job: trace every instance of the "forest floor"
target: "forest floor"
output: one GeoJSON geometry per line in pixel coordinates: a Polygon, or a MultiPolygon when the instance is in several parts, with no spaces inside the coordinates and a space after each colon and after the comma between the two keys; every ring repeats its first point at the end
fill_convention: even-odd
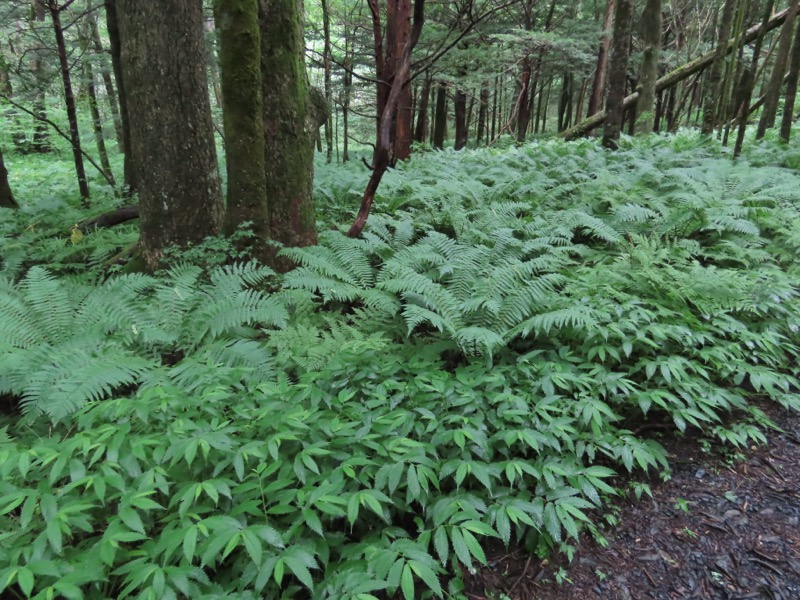
{"type": "Polygon", "coordinates": [[[468,598],[475,600],[510,598],[514,600],[610,600],[745,599],[800,600],[800,414],[771,410],[769,416],[785,430],[766,433],[770,443],[747,450],[746,456],[703,452],[701,440],[689,437],[663,442],[669,451],[673,472],[669,482],[651,481],[653,497],[643,496],[641,500],[628,499],[617,502],[620,524],[605,533],[609,544],[605,547],[583,535],[572,563],[561,557],[547,562],[529,557],[522,549],[510,553],[501,547],[488,558],[488,567],[471,576],[465,572],[468,598]],[[556,583],[557,574],[569,580],[556,583]]]}

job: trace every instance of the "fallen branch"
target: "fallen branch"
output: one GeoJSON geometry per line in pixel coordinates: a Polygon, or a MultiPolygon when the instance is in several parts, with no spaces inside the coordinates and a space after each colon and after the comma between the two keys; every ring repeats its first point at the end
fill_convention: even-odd
{"type": "MultiPolygon", "coordinates": [[[[673,86],[694,74],[699,73],[712,64],[715,57],[716,50],[712,50],[677,68],[656,81],[656,93],[660,92],[673,86]]],[[[607,116],[606,111],[603,110],[591,116],[569,129],[561,133],[562,137],[568,141],[584,135],[604,123],[607,116]]],[[[779,27],[784,22],[789,11],[788,7],[773,16],[765,25],[767,32],[779,27]]],[[[751,42],[757,38],[761,32],[762,24],[749,28],[743,35],[744,44],[751,42]]],[[[623,111],[635,106],[639,97],[639,92],[637,91],[625,97],[623,104],[623,111]]],[[[740,40],[730,40],[725,50],[725,55],[729,54],[738,47],[740,40]]]]}
{"type": "Polygon", "coordinates": [[[132,205],[128,206],[124,206],[91,218],[77,224],[77,229],[82,233],[86,234],[97,228],[108,228],[139,217],[140,210],[138,205],[132,205]]]}

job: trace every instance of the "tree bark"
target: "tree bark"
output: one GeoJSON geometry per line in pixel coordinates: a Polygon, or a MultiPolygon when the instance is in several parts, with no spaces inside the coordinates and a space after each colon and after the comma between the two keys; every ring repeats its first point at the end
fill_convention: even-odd
{"type": "Polygon", "coordinates": [[[242,223],[250,221],[256,238],[254,253],[260,260],[269,260],[266,243],[269,234],[267,202],[267,189],[263,115],[264,111],[261,66],[261,39],[258,0],[215,0],[215,12],[219,43],[220,79],[223,104],[227,182],[227,207],[224,226],[225,233],[231,236],[242,223]]]}
{"type": "Polygon", "coordinates": [[[421,90],[414,137],[414,142],[423,143],[427,139],[428,129],[428,111],[432,80],[427,77],[421,90]]]}
{"type": "Polygon", "coordinates": [[[742,77],[743,81],[742,86],[742,96],[739,101],[740,111],[740,115],[736,141],[733,154],[736,158],[741,152],[748,120],[747,109],[749,107],[756,78],[756,73],[761,49],[766,32],[766,26],[769,21],[774,4],[774,0],[767,0],[762,19],[761,30],[755,41],[751,63],[750,67],[745,70],[742,77]]]}
{"type": "Polygon", "coordinates": [[[792,34],[798,7],[798,0],[790,0],[789,12],[781,32],[775,60],[769,82],[766,87],[764,94],[764,106],[755,139],[760,139],[764,137],[766,130],[774,127],[780,98],[780,93],[783,83],[792,41],[792,34]]]}
{"type": "Polygon", "coordinates": [[[606,87],[606,77],[608,62],[608,54],[611,46],[616,0],[608,0],[603,26],[603,32],[599,46],[598,55],[592,89],[589,100],[587,118],[598,112],[603,104],[603,98],[606,87]]]}
{"type": "Polygon", "coordinates": [[[439,82],[437,90],[435,117],[433,131],[433,147],[437,149],[443,149],[447,125],[447,107],[446,84],[443,82],[439,82]]]}
{"type": "Polygon", "coordinates": [[[617,148],[624,117],[624,102],[630,44],[629,40],[632,22],[632,0],[617,0],[614,18],[614,29],[610,69],[606,105],[607,118],[605,124],[602,144],[607,148],[613,149],[617,148]]]}
{"type": "Polygon", "coordinates": [[[157,2],[142,2],[138,0],[116,0],[120,44],[120,57],[130,128],[130,144],[140,199],[141,254],[147,269],[154,269],[162,265],[164,250],[171,246],[187,247],[219,233],[222,225],[222,201],[213,135],[205,62],[202,3],[198,0],[161,0],[157,2]],[[182,51],[175,52],[176,44],[182,51]]]}
{"type": "Polygon", "coordinates": [[[91,33],[90,25],[79,24],[78,29],[81,50],[84,56],[82,64],[82,71],[90,112],[92,119],[94,137],[100,162],[107,180],[114,184],[114,178],[106,147],[102,120],[97,99],[94,71],[92,65],[91,59],[88,58],[88,51],[91,33]]]}
{"type": "Polygon", "coordinates": [[[786,89],[780,132],[780,136],[784,141],[789,142],[794,118],[794,107],[796,99],[798,84],[800,77],[800,22],[797,23],[791,54],[789,70],[787,78],[786,89]]]}
{"type": "Polygon", "coordinates": [[[455,122],[455,133],[454,150],[462,150],[467,144],[467,98],[465,91],[457,88],[454,100],[455,122]]]}
{"type": "Polygon", "coordinates": [[[487,127],[488,108],[489,102],[489,93],[488,82],[484,81],[481,86],[479,104],[479,109],[476,136],[476,146],[480,146],[484,143],[484,139],[487,127]]]}
{"type": "Polygon", "coordinates": [[[724,63],[724,59],[727,52],[727,44],[731,35],[734,11],[736,0],[726,0],[723,8],[718,31],[717,47],[714,51],[711,67],[707,84],[707,93],[704,101],[702,130],[702,134],[710,134],[717,125],[719,121],[717,114],[717,109],[721,92],[724,63]]]}
{"type": "Polygon", "coordinates": [[[636,120],[639,134],[652,134],[654,124],[655,88],[658,72],[661,40],[662,18],[661,0],[647,0],[641,19],[641,33],[644,46],[642,61],[640,68],[639,81],[641,87],[639,99],[636,106],[636,120]]]}
{"type": "MultiPolygon", "coordinates": [[[[656,89],[657,94],[669,88],[708,67],[713,62],[714,50],[696,58],[680,66],[657,80],[656,89]]],[[[564,139],[570,140],[585,134],[603,124],[607,118],[606,111],[597,113],[582,121],[563,133],[564,139]]],[[[762,30],[761,24],[752,27],[745,32],[740,40],[732,40],[727,44],[726,54],[737,48],[740,41],[746,44],[754,40],[762,30]]],[[[767,32],[781,25],[787,16],[788,8],[774,15],[769,21],[766,28],[767,32]]],[[[638,100],[639,92],[637,91],[624,98],[624,108],[626,109],[635,105],[638,100]]]]}
{"type": "Polygon", "coordinates": [[[123,172],[124,185],[129,196],[138,191],[131,146],[130,120],[127,103],[126,87],[123,76],[121,60],[121,48],[117,9],[118,0],[105,0],[107,29],[109,37],[112,67],[116,81],[119,104],[122,139],[122,151],[124,155],[123,172]]]}
{"type": "Polygon", "coordinates": [[[312,192],[314,143],[318,127],[314,128],[313,108],[304,64],[305,48],[303,33],[303,0],[259,0],[261,39],[261,66],[263,81],[264,130],[267,192],[270,238],[287,247],[315,245],[317,238],[315,214],[312,192]]]}
{"type": "MultiPolygon", "coordinates": [[[[101,75],[104,85],[108,102],[114,125],[115,133],[118,144],[122,145],[123,136],[122,129],[122,124],[117,94],[112,79],[111,72],[108,67],[108,62],[105,58],[101,71],[101,75]]],[[[91,38],[95,54],[99,57],[104,55],[106,52],[103,46],[97,22],[97,15],[95,11],[88,15],[89,21],[91,38]]],[[[87,7],[91,10],[91,1],[87,7]]]]}
{"type": "Polygon", "coordinates": [[[359,210],[353,223],[347,233],[348,237],[356,237],[361,234],[368,218],[374,198],[383,176],[391,162],[391,132],[394,128],[392,117],[396,113],[403,89],[409,87],[410,81],[410,69],[412,52],[420,37],[424,21],[424,0],[414,0],[413,23],[410,34],[403,48],[390,90],[384,106],[384,111],[379,118],[380,128],[378,133],[374,159],[373,170],[364,192],[359,210]]]}
{"type": "Polygon", "coordinates": [[[67,118],[69,123],[71,144],[76,175],[78,180],[79,192],[84,205],[88,205],[89,189],[82,154],[75,99],[72,87],[70,68],[61,20],[61,9],[58,5],[57,0],[48,0],[47,7],[50,13],[54,30],[62,80],[67,118]]]}
{"type": "MultiPolygon", "coordinates": [[[[323,34],[324,38],[323,53],[324,83],[324,91],[326,104],[330,107],[333,107],[332,98],[331,65],[331,48],[330,25],[329,4],[328,0],[321,0],[323,23],[323,34]]],[[[333,131],[330,113],[325,121],[324,128],[326,144],[326,163],[331,164],[333,155],[333,131]]]]}
{"type": "MultiPolygon", "coordinates": [[[[47,117],[45,97],[48,84],[42,65],[42,50],[36,47],[32,52],[31,69],[34,73],[36,81],[36,91],[33,101],[33,111],[35,116],[32,150],[37,153],[48,153],[52,151],[48,128],[44,121],[47,117]]],[[[45,0],[32,0],[32,6],[31,17],[34,21],[44,23],[46,15],[46,9],[45,0]]]]}
{"type": "Polygon", "coordinates": [[[2,149],[0,149],[0,207],[5,208],[11,208],[15,209],[20,207],[19,206],[14,197],[8,180],[8,173],[3,160],[2,149]]]}

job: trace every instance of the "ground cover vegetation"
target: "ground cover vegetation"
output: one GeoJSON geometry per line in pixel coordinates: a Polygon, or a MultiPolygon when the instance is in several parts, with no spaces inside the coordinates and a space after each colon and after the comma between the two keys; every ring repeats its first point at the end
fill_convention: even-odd
{"type": "MultiPolygon", "coordinates": [[[[619,152],[609,153],[593,141],[536,143],[477,151],[422,153],[385,176],[376,213],[358,240],[329,225],[316,246],[282,251],[301,266],[283,275],[238,257],[224,237],[186,252],[171,268],[149,275],[116,273],[103,263],[135,234],[124,226],[77,235],[63,229],[64,216],[80,210],[59,199],[59,189],[3,219],[0,307],[0,390],[7,406],[0,444],[0,587],[11,596],[47,598],[294,597],[343,598],[458,596],[460,571],[482,564],[487,542],[521,545],[540,555],[570,550],[580,530],[601,538],[614,513],[603,511],[611,495],[648,492],[637,480],[646,471],[669,474],[663,447],[653,439],[653,430],[700,428],[711,438],[739,447],[760,441],[767,419],[750,401],[757,396],[796,409],[799,309],[797,296],[800,175],[796,173],[797,150],[758,146],[735,162],[716,143],[689,131],[671,137],[624,139],[619,152]]],[[[359,196],[346,169],[318,168],[316,195],[325,223],[337,222],[340,210],[359,196]]],[[[61,162],[34,176],[12,155],[15,188],[67,178],[61,162]]]]}
{"type": "Polygon", "coordinates": [[[463,598],[465,574],[486,562],[486,549],[505,545],[541,556],[572,556],[582,531],[601,542],[616,519],[612,497],[650,493],[647,481],[670,475],[664,440],[691,430],[734,449],[765,441],[765,403],[798,410],[798,285],[800,150],[791,136],[800,66],[799,2],[610,0],[606,2],[374,0],[159,0],[6,0],[0,8],[0,405],[0,594],[16,598],[463,598]]]}

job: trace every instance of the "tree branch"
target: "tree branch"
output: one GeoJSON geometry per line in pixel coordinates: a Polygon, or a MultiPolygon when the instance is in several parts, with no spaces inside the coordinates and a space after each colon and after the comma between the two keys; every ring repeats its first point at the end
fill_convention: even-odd
{"type": "MultiPolygon", "coordinates": [[[[37,114],[24,106],[16,102],[4,94],[0,94],[0,97],[15,107],[31,116],[36,120],[44,122],[50,126],[62,137],[72,144],[71,137],[64,132],[59,126],[49,119],[37,114]]],[[[114,181],[96,162],[93,158],[82,149],[79,149],[81,153],[102,175],[112,189],[116,189],[114,181]]]]}

